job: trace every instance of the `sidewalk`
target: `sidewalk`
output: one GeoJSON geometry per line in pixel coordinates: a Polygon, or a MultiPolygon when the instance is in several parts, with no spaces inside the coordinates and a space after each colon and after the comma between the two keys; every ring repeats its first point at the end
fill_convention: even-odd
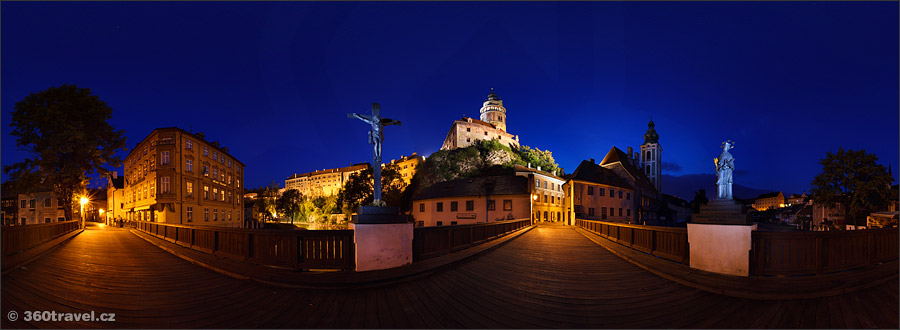
{"type": "Polygon", "coordinates": [[[683,285],[715,293],[736,297],[763,300],[785,300],[818,298],[839,295],[875,286],[890,281],[897,281],[900,274],[900,262],[896,260],[870,267],[847,271],[813,276],[799,276],[783,277],[755,276],[745,277],[717,274],[691,268],[685,265],[660,258],[641,252],[608,240],[598,235],[576,227],[575,229],[584,236],[618,256],[650,272],[683,285]]]}

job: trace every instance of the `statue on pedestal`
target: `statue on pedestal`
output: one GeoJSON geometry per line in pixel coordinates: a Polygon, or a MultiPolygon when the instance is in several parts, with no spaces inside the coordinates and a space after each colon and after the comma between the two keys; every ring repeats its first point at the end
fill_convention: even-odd
{"type": "Polygon", "coordinates": [[[372,164],[374,177],[374,199],[373,204],[378,205],[382,204],[381,197],[381,163],[382,159],[381,155],[382,151],[383,131],[383,126],[394,125],[401,125],[401,121],[390,119],[380,117],[380,105],[377,103],[372,103],[372,116],[353,113],[348,114],[348,118],[354,118],[359,119],[371,125],[371,131],[368,132],[368,140],[369,144],[373,144],[373,160],[372,164]]]}
{"type": "Polygon", "coordinates": [[[718,199],[733,199],[732,188],[733,180],[734,160],[733,156],[728,151],[733,148],[734,142],[729,140],[722,143],[723,151],[718,158],[715,159],[717,175],[718,199]]]}

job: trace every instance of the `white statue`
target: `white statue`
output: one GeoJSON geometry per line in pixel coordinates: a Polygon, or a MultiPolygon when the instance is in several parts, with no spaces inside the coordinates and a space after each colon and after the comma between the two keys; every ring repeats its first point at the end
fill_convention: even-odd
{"type": "Polygon", "coordinates": [[[718,158],[715,159],[717,175],[718,199],[733,199],[732,188],[733,178],[732,176],[734,168],[734,158],[728,151],[733,148],[734,142],[729,140],[722,143],[723,151],[718,158]]]}

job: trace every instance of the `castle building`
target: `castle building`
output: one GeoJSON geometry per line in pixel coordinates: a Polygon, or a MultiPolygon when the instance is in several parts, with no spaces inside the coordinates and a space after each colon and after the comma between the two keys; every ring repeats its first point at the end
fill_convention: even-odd
{"type": "Polygon", "coordinates": [[[641,150],[641,166],[644,170],[646,175],[657,191],[661,193],[661,155],[662,149],[658,142],[659,137],[655,130],[655,125],[651,118],[648,126],[648,130],[644,136],[645,142],[640,146],[641,150]]]}
{"type": "Polygon", "coordinates": [[[326,197],[337,194],[344,185],[349,179],[350,175],[359,172],[371,166],[367,163],[361,163],[345,167],[330,169],[325,169],[317,171],[292,175],[285,180],[285,190],[296,189],[304,196],[315,197],[321,196],[326,197]]]}
{"type": "Polygon", "coordinates": [[[518,136],[511,134],[506,131],[507,125],[507,114],[503,102],[497,94],[492,89],[487,99],[480,110],[480,119],[476,119],[465,117],[459,120],[454,121],[442,145],[441,150],[450,150],[458,148],[464,148],[472,145],[478,140],[491,140],[495,139],[505,145],[512,145],[518,148],[519,142],[518,136]]]}
{"type": "Polygon", "coordinates": [[[242,222],[242,183],[245,165],[229,154],[228,149],[220,146],[218,142],[207,142],[203,133],[191,133],[175,127],[156,129],[134,147],[124,161],[124,204],[120,204],[127,220],[148,221],[190,225],[201,225],[239,227],[242,222]]]}

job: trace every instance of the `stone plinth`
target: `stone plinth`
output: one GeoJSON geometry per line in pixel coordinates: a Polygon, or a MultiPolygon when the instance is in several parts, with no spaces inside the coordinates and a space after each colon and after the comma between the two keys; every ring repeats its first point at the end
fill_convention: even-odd
{"type": "Polygon", "coordinates": [[[702,205],[700,213],[692,216],[692,223],[705,224],[719,224],[742,225],[753,225],[752,218],[749,213],[744,212],[742,205],[731,199],[716,199],[709,202],[708,205],[702,205]]]}
{"type": "Polygon", "coordinates": [[[356,263],[356,271],[365,271],[392,268],[402,266],[412,262],[413,223],[408,222],[408,216],[399,214],[399,209],[395,207],[360,206],[357,215],[353,215],[349,228],[354,230],[355,255],[356,263]]]}
{"type": "Polygon", "coordinates": [[[749,269],[751,242],[751,232],[757,229],[757,224],[749,225],[707,224],[689,223],[687,226],[688,238],[690,249],[690,267],[693,268],[716,273],[741,276],[749,276],[749,269]]]}

